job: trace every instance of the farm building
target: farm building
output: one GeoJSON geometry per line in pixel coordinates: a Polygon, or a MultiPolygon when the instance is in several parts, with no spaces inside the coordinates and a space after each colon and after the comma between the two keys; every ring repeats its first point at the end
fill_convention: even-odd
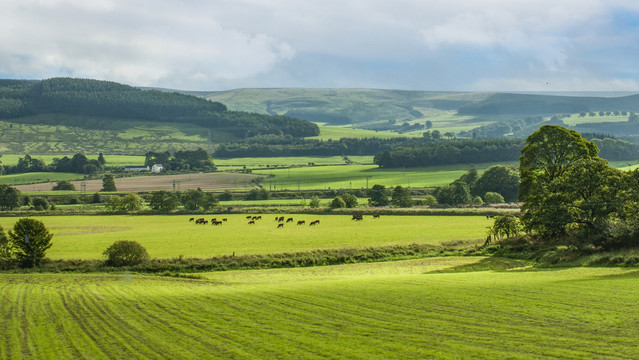
{"type": "Polygon", "coordinates": [[[158,173],[162,172],[164,169],[163,165],[161,164],[154,164],[151,168],[151,172],[158,173]]]}
{"type": "Polygon", "coordinates": [[[150,171],[150,167],[148,166],[123,166],[122,169],[126,172],[137,172],[150,171]]]}

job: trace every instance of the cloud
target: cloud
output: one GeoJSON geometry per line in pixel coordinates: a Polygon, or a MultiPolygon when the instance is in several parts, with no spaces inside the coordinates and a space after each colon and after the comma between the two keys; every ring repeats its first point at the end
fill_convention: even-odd
{"type": "Polygon", "coordinates": [[[392,2],[379,0],[230,0],[177,2],[170,0],[8,0],[0,2],[0,13],[5,15],[0,23],[0,73],[13,77],[43,78],[57,76],[87,77],[112,80],[135,85],[210,90],[247,86],[262,87],[298,86],[303,87],[385,87],[436,90],[464,90],[484,84],[509,84],[502,79],[522,80],[519,86],[526,86],[528,79],[564,79],[566,84],[577,84],[569,79],[588,78],[602,80],[589,85],[632,86],[639,78],[636,54],[639,50],[639,6],[634,0],[511,0],[397,0],[392,2]]]}

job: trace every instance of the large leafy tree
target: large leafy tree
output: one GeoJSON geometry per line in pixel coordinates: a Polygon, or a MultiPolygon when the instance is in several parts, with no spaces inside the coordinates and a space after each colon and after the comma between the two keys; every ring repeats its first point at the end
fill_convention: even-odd
{"type": "Polygon", "coordinates": [[[150,200],[149,205],[153,210],[157,210],[163,212],[169,212],[175,210],[178,206],[180,202],[178,196],[174,193],[167,191],[162,190],[153,192],[150,200]]]}
{"type": "Polygon", "coordinates": [[[117,191],[113,175],[109,174],[105,174],[103,178],[103,186],[101,190],[102,191],[117,191]]]}
{"type": "Polygon", "coordinates": [[[391,197],[391,203],[396,206],[406,208],[411,207],[412,203],[412,199],[411,194],[409,189],[403,187],[398,185],[393,189],[391,197]]]}
{"type": "Polygon", "coordinates": [[[385,206],[389,204],[388,194],[386,189],[384,185],[375,184],[372,188],[368,190],[369,202],[370,206],[385,206]]]}
{"type": "Polygon", "coordinates": [[[53,236],[41,221],[34,219],[26,218],[22,218],[15,223],[13,229],[8,233],[10,238],[11,246],[15,252],[15,256],[22,266],[27,267],[39,266],[47,251],[52,245],[51,240],[53,236]]]}
{"type": "Polygon", "coordinates": [[[544,237],[554,237],[564,235],[569,228],[584,226],[592,231],[600,230],[613,212],[617,210],[611,198],[616,172],[607,165],[606,161],[597,156],[598,150],[595,144],[584,139],[575,131],[554,125],[545,125],[528,137],[520,158],[520,169],[521,183],[519,195],[524,213],[521,220],[527,230],[532,230],[544,237]]]}
{"type": "Polygon", "coordinates": [[[519,185],[519,174],[518,169],[512,166],[498,165],[490,168],[483,172],[481,176],[476,180],[474,184],[469,184],[471,187],[471,195],[480,196],[484,197],[487,192],[492,192],[497,193],[503,196],[504,200],[510,202],[516,202],[518,197],[519,185]]]}

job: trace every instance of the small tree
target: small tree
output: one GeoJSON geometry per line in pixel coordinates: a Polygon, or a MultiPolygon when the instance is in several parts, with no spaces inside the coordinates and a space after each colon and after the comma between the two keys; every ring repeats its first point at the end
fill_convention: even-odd
{"type": "Polygon", "coordinates": [[[97,160],[101,166],[104,166],[106,163],[106,161],[104,157],[103,153],[100,152],[98,156],[98,159],[97,160]]]}
{"type": "Polygon", "coordinates": [[[412,199],[411,195],[410,190],[401,186],[396,186],[393,190],[391,198],[392,198],[391,203],[395,206],[405,208],[412,206],[412,199]]]}
{"type": "Polygon", "coordinates": [[[149,256],[145,248],[137,242],[133,241],[121,240],[114,243],[102,253],[107,257],[106,265],[115,266],[130,266],[140,264],[149,260],[149,256]]]}
{"type": "Polygon", "coordinates": [[[105,192],[110,191],[110,192],[115,191],[117,191],[113,175],[109,174],[105,174],[103,178],[103,186],[101,190],[101,191],[105,192]]]}
{"type": "Polygon", "coordinates": [[[338,196],[333,199],[329,205],[330,208],[332,209],[345,208],[346,206],[346,204],[342,198],[338,196]]]}
{"type": "Polygon", "coordinates": [[[36,211],[43,211],[49,209],[49,203],[46,198],[39,197],[38,198],[34,198],[31,203],[32,203],[32,205],[36,211]]]}
{"type": "Polygon", "coordinates": [[[27,218],[22,218],[15,223],[12,231],[9,231],[10,245],[15,251],[15,255],[17,259],[23,267],[28,267],[39,266],[47,251],[52,245],[51,240],[53,236],[46,228],[42,222],[38,220],[27,218]]]}
{"type": "Polygon", "coordinates": [[[358,205],[358,201],[357,197],[351,194],[347,193],[346,193],[341,196],[342,199],[345,203],[347,208],[356,208],[358,205]]]}
{"type": "Polygon", "coordinates": [[[218,196],[218,199],[221,201],[232,201],[233,199],[233,194],[229,190],[225,190],[223,193],[218,196]]]}
{"type": "Polygon", "coordinates": [[[518,218],[512,215],[496,216],[494,222],[492,229],[491,227],[490,232],[496,238],[500,238],[504,236],[508,238],[515,235],[519,232],[520,228],[520,224],[518,218]]]}
{"type": "Polygon", "coordinates": [[[319,208],[320,206],[320,198],[316,195],[311,198],[309,205],[312,208],[319,208]]]}
{"type": "Polygon", "coordinates": [[[6,267],[13,259],[13,249],[8,237],[4,229],[0,225],[0,269],[6,267]]]}
{"type": "Polygon", "coordinates": [[[387,191],[384,185],[375,184],[368,192],[369,200],[369,204],[372,206],[388,206],[389,202],[387,191]]]}
{"type": "Polygon", "coordinates": [[[161,190],[152,192],[152,195],[150,200],[149,205],[153,210],[164,212],[170,212],[178,208],[179,202],[177,195],[168,191],[161,190]]]}
{"type": "Polygon", "coordinates": [[[0,210],[12,210],[20,206],[20,191],[15,188],[4,184],[0,184],[0,210]]]}
{"type": "Polygon", "coordinates": [[[92,197],[91,202],[95,204],[103,202],[102,201],[101,195],[97,192],[92,195],[92,197]]]}

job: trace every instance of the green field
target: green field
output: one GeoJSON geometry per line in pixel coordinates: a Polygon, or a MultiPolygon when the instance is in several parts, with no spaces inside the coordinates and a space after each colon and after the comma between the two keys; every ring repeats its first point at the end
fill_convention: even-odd
{"type": "MultiPolygon", "coordinates": [[[[343,165],[347,163],[343,156],[314,156],[312,157],[273,157],[233,158],[225,159],[215,158],[213,160],[218,169],[222,171],[229,169],[245,168],[287,167],[296,166],[306,166],[310,163],[317,165],[343,165]]],[[[373,156],[347,156],[352,163],[365,164],[373,164],[373,156]]]]}
{"type": "Polygon", "coordinates": [[[66,173],[42,172],[34,172],[36,173],[13,174],[0,176],[0,184],[15,185],[31,184],[38,183],[51,182],[65,180],[76,180],[83,179],[85,175],[84,174],[66,173]]]}
{"type": "Polygon", "coordinates": [[[18,275],[0,274],[0,328],[12,330],[0,333],[0,358],[74,359],[81,358],[130,358],[147,359],[168,358],[301,359],[322,358],[345,359],[573,358],[578,359],[595,358],[618,359],[639,357],[638,337],[639,309],[635,304],[639,294],[639,275],[636,270],[599,268],[534,271],[435,273],[431,271],[485,262],[482,258],[421,259],[419,260],[297,269],[240,271],[206,274],[206,281],[131,275],[31,274],[18,275]]]}
{"type": "MultiPolygon", "coordinates": [[[[227,218],[228,222],[220,226],[198,225],[188,221],[191,216],[186,215],[152,216],[129,215],[97,216],[62,216],[38,217],[54,235],[53,245],[46,255],[52,259],[103,259],[102,252],[114,242],[120,240],[135,240],[142,244],[153,258],[192,257],[202,258],[223,255],[264,254],[331,249],[371,247],[400,244],[420,243],[438,245],[451,240],[462,239],[481,241],[486,235],[486,227],[492,224],[483,216],[383,216],[380,220],[367,217],[362,221],[353,221],[349,215],[312,215],[302,214],[286,215],[296,221],[305,219],[306,225],[300,226],[290,223],[279,229],[273,215],[266,214],[253,225],[249,225],[244,215],[218,215],[206,215],[205,218],[227,218]],[[321,220],[320,226],[307,226],[312,220],[321,220]]],[[[0,223],[4,229],[11,229],[18,218],[2,217],[0,223]]],[[[197,218],[205,216],[192,215],[197,218]]]]}
{"type": "MultiPolygon", "coordinates": [[[[426,187],[447,185],[469,170],[472,165],[454,165],[423,168],[391,169],[380,168],[376,165],[352,165],[348,166],[335,166],[305,167],[286,169],[264,169],[254,172],[254,174],[269,175],[261,182],[266,189],[284,190],[329,189],[361,189],[378,184],[390,187],[400,185],[406,187],[426,187]]],[[[499,164],[493,162],[486,164],[475,164],[473,167],[480,171],[499,164]]]]}
{"type": "Polygon", "coordinates": [[[308,137],[310,139],[329,140],[338,140],[341,138],[387,138],[404,137],[423,136],[420,134],[401,134],[396,132],[386,131],[378,131],[354,128],[347,126],[334,126],[320,125],[320,136],[308,137]]]}
{"type": "MultiPolygon", "coordinates": [[[[137,155],[113,155],[105,154],[106,167],[120,167],[130,165],[143,166],[145,161],[145,157],[137,155]]],[[[29,154],[32,158],[41,160],[46,164],[51,164],[54,158],[61,158],[65,156],[72,158],[74,154],[45,155],[37,154],[29,154]]],[[[19,158],[24,158],[24,155],[10,154],[5,154],[0,157],[0,160],[3,165],[17,165],[19,158]]],[[[98,154],[84,154],[89,159],[98,159],[98,154]]]]}

